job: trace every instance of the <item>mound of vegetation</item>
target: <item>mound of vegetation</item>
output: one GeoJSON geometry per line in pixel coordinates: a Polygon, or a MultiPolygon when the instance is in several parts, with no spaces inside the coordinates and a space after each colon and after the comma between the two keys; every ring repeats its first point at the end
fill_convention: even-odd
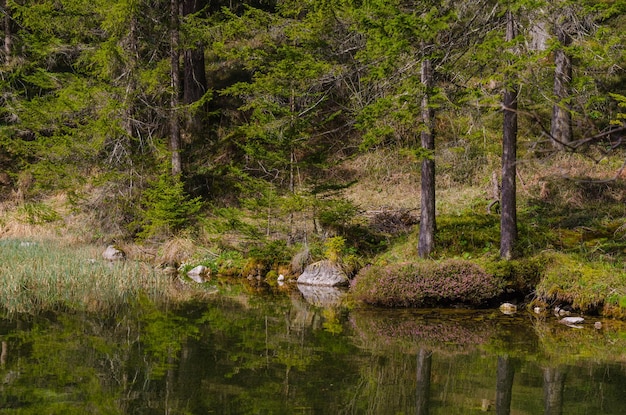
{"type": "Polygon", "coordinates": [[[387,266],[371,266],[363,269],[353,281],[352,290],[355,299],[369,304],[396,307],[419,307],[441,305],[463,304],[475,306],[486,305],[501,295],[503,291],[504,283],[502,279],[490,275],[483,269],[474,263],[464,260],[451,259],[439,262],[421,262],[406,264],[398,264],[387,266]]]}

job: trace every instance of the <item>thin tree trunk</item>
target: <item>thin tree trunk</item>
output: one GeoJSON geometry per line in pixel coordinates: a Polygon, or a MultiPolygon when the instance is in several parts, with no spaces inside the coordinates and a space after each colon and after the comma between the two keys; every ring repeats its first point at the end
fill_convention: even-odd
{"type": "Polygon", "coordinates": [[[0,0],[0,8],[3,12],[3,19],[4,39],[3,50],[5,57],[4,62],[9,64],[12,50],[12,42],[11,19],[10,10],[8,9],[6,0],[0,0]]]}
{"type": "MultiPolygon", "coordinates": [[[[517,116],[517,88],[514,80],[509,78],[503,96],[503,105],[504,109],[503,122],[502,180],[501,193],[501,207],[500,256],[505,259],[513,258],[514,249],[517,238],[516,197],[516,154],[518,125],[517,116]]],[[[515,30],[513,14],[509,11],[507,15],[506,41],[512,41],[515,36],[515,30]]]]}
{"type": "MultiPolygon", "coordinates": [[[[189,49],[185,49],[183,56],[183,102],[186,104],[191,104],[201,99],[207,90],[207,80],[205,67],[204,48],[204,44],[198,43],[189,49]]],[[[202,112],[197,110],[191,112],[186,122],[188,129],[192,134],[203,131],[202,120],[202,112]]],[[[183,0],[183,16],[196,13],[204,7],[205,0],[183,0]]]]}
{"type": "Polygon", "coordinates": [[[571,42],[571,38],[561,27],[557,26],[556,29],[558,39],[561,45],[555,52],[555,63],[554,86],[553,91],[555,102],[553,106],[551,125],[551,135],[554,145],[560,149],[564,149],[572,140],[572,130],[571,107],[569,103],[570,95],[570,88],[572,77],[572,62],[570,57],[563,48],[569,46],[571,42]]]}
{"type": "Polygon", "coordinates": [[[124,128],[129,138],[135,136],[133,126],[133,122],[135,110],[134,103],[137,86],[135,82],[139,56],[138,50],[137,31],[137,17],[133,14],[130,21],[129,33],[127,38],[128,48],[128,79],[126,87],[126,94],[124,99],[125,111],[124,128]]]}
{"type": "Polygon", "coordinates": [[[179,0],[171,0],[170,5],[170,59],[171,63],[170,76],[171,82],[170,119],[170,144],[172,171],[172,176],[179,176],[182,172],[182,164],[180,152],[181,143],[180,136],[180,128],[178,115],[180,82],[179,67],[180,54],[179,49],[179,0]]]}
{"type": "Polygon", "coordinates": [[[435,170],[434,151],[435,147],[434,132],[434,111],[429,104],[429,99],[430,89],[433,83],[433,73],[430,59],[423,59],[421,66],[421,81],[425,89],[421,104],[423,128],[421,135],[421,147],[428,151],[429,155],[422,160],[421,167],[421,205],[418,247],[418,254],[420,258],[424,258],[431,254],[434,247],[434,238],[436,230],[435,193],[435,170]]]}

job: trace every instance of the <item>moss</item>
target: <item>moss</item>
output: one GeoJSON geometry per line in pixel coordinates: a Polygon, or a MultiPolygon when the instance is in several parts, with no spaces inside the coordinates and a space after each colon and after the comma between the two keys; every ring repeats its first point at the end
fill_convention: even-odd
{"type": "Polygon", "coordinates": [[[426,261],[386,266],[371,266],[361,271],[354,280],[352,286],[352,293],[355,299],[370,304],[397,307],[419,307],[441,305],[466,304],[476,306],[484,305],[500,295],[504,285],[502,280],[486,273],[482,267],[468,261],[455,259],[438,262],[426,261]]]}
{"type": "Polygon", "coordinates": [[[619,306],[619,299],[626,295],[626,272],[608,263],[599,261],[590,262],[573,255],[569,255],[561,253],[552,253],[545,256],[547,262],[545,272],[536,289],[537,296],[547,303],[565,303],[570,304],[576,309],[582,312],[599,312],[604,310],[613,314],[617,314],[611,304],[619,306]]]}

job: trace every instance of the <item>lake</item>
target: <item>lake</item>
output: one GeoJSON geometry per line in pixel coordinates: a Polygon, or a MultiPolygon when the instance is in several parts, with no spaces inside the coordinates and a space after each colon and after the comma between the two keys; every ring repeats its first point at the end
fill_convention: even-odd
{"type": "Polygon", "coordinates": [[[537,316],[524,310],[509,316],[497,310],[390,310],[353,308],[340,301],[341,293],[328,294],[312,292],[260,290],[246,286],[224,290],[205,300],[183,304],[157,304],[143,297],[107,315],[70,312],[52,312],[36,316],[13,315],[0,321],[0,414],[447,414],[626,414],[626,327],[618,321],[601,321],[602,328],[593,327],[597,319],[589,317],[579,328],[564,326],[552,315],[537,316]]]}

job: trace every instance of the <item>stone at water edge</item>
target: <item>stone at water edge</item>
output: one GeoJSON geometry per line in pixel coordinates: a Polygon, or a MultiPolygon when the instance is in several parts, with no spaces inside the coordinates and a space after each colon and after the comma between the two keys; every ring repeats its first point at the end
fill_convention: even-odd
{"type": "Polygon", "coordinates": [[[560,318],[559,322],[566,325],[578,328],[580,326],[575,326],[584,322],[584,318],[580,317],[565,317],[561,319],[560,318]]]}
{"type": "Polygon", "coordinates": [[[328,260],[323,260],[306,266],[304,271],[297,280],[298,285],[299,284],[322,286],[332,287],[349,285],[349,279],[338,264],[328,260]]]}
{"type": "Polygon", "coordinates": [[[122,260],[123,260],[127,257],[126,256],[125,252],[118,248],[113,245],[109,245],[102,254],[103,259],[111,261],[122,260]]]}
{"type": "Polygon", "coordinates": [[[517,306],[511,303],[502,303],[499,308],[502,313],[508,315],[513,314],[517,312],[517,306]]]}
{"type": "Polygon", "coordinates": [[[208,271],[207,267],[202,265],[199,265],[187,272],[187,276],[196,282],[201,283],[202,283],[206,280],[203,278],[207,275],[208,271]]]}

